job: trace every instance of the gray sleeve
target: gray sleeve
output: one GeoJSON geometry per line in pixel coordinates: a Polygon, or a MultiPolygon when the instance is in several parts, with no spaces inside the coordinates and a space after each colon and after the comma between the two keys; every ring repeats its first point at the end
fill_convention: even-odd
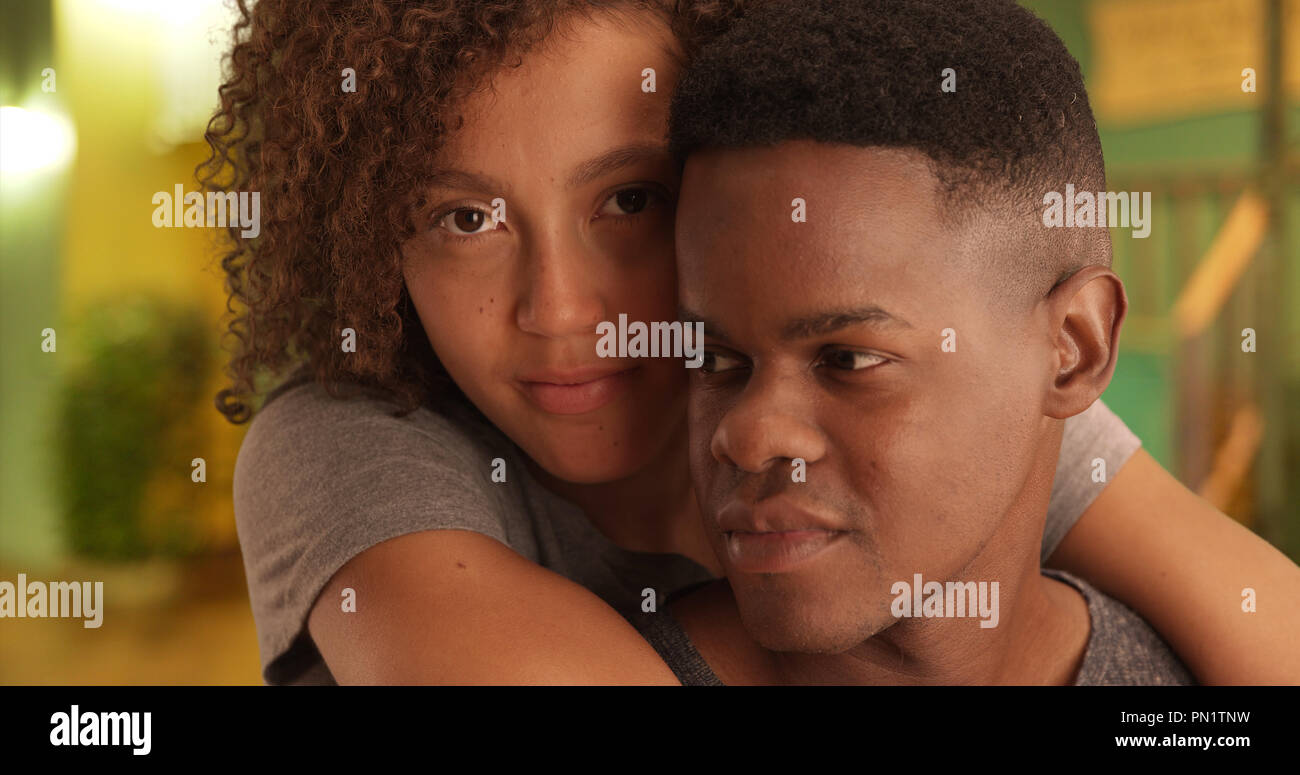
{"type": "Polygon", "coordinates": [[[1087,508],[1133,453],[1141,447],[1141,442],[1113,412],[1098,400],[1084,412],[1066,420],[1055,478],[1053,484],[1043,537],[1041,558],[1044,563],[1087,508]],[[1102,468],[1092,462],[1099,458],[1105,461],[1105,481],[1093,480],[1102,468]]]}
{"type": "Polygon", "coordinates": [[[1088,599],[1092,628],[1088,648],[1089,653],[1076,680],[1076,685],[1140,686],[1161,685],[1187,686],[1196,684],[1195,679],[1169,646],[1148,623],[1123,604],[1094,590],[1094,595],[1088,599]]]}
{"type": "Polygon", "coordinates": [[[667,610],[645,614],[632,620],[633,624],[671,669],[678,680],[685,686],[720,686],[724,685],[694,646],[686,632],[667,610]]]}
{"type": "Polygon", "coordinates": [[[1090,631],[1083,660],[1074,685],[1196,685],[1195,679],[1168,645],[1150,625],[1127,606],[1105,595],[1080,579],[1064,572],[1044,570],[1044,575],[1055,578],[1076,588],[1086,601],[1090,620],[1090,631]]]}
{"type": "Polygon", "coordinates": [[[487,535],[529,555],[528,536],[507,518],[504,496],[490,481],[491,452],[448,419],[424,409],[397,419],[390,404],[371,398],[337,399],[310,383],[288,391],[268,403],[254,419],[241,446],[234,471],[234,506],[238,533],[261,652],[264,675],[278,675],[288,666],[269,667],[295,645],[318,594],[342,565],[365,549],[400,535],[432,529],[464,529],[487,535]]]}

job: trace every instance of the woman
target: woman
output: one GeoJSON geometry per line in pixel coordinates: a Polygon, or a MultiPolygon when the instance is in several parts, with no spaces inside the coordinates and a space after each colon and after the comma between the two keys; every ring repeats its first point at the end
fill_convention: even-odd
{"type": "MultiPolygon", "coordinates": [[[[233,303],[242,307],[230,328],[239,341],[218,407],[234,422],[247,420],[262,382],[300,367],[263,408],[243,445],[236,471],[237,517],[268,682],[675,683],[673,675],[627,621],[673,592],[720,572],[703,535],[686,465],[685,370],[669,359],[596,359],[595,324],[622,314],[641,322],[676,318],[672,217],[678,170],[664,147],[668,99],[683,57],[737,8],[724,2],[432,2],[420,4],[262,1],[245,13],[220,111],[208,134],[215,155],[200,175],[209,187],[264,191],[262,235],[255,243],[239,238],[224,262],[233,303]]],[[[1074,572],[1137,609],[1161,632],[1202,682],[1295,681],[1300,669],[1286,639],[1296,634],[1300,570],[1275,550],[1186,491],[1144,453],[1119,421],[1099,405],[1068,425],[1043,549],[1051,565],[1074,572]],[[1291,615],[1242,616],[1237,590],[1249,586],[1291,615]],[[1093,458],[1105,458],[1113,477],[1104,486],[1091,480],[1093,458]]]]}

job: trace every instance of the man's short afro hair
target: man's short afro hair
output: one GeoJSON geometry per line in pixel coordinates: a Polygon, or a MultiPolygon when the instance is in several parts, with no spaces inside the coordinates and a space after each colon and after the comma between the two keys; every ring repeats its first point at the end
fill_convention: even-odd
{"type": "Polygon", "coordinates": [[[731,26],[702,48],[683,75],[672,103],[670,144],[681,161],[698,149],[775,145],[788,139],[912,149],[925,153],[948,195],[1007,193],[1026,209],[1048,192],[1072,182],[1082,190],[1104,191],[1105,177],[1100,142],[1078,64],[1058,37],[1041,19],[1009,0],[758,0],[731,26]],[[955,73],[955,92],[940,90],[948,67],[955,73]]]}

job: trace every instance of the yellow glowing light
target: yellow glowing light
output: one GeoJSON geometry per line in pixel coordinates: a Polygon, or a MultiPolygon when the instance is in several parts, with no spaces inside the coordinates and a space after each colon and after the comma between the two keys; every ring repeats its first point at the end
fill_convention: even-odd
{"type": "Polygon", "coordinates": [[[26,109],[14,106],[2,106],[0,110],[0,175],[6,176],[62,168],[75,154],[76,140],[72,125],[63,117],[35,109],[26,109]]]}
{"type": "Polygon", "coordinates": [[[147,17],[154,17],[174,26],[183,26],[199,16],[203,9],[203,5],[216,5],[219,0],[206,0],[199,2],[192,0],[123,0],[98,0],[99,4],[115,11],[147,17]]]}

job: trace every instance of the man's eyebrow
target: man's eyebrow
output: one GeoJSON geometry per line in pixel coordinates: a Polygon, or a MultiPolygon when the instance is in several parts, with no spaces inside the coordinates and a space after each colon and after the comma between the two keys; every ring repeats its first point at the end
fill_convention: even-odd
{"type": "Polygon", "coordinates": [[[782,338],[789,340],[828,334],[846,327],[862,324],[870,324],[883,327],[899,327],[912,328],[911,324],[899,317],[895,316],[878,306],[870,305],[864,307],[819,313],[790,321],[782,330],[782,338]]]}
{"type": "MultiPolygon", "coordinates": [[[[876,305],[846,310],[829,311],[796,319],[787,323],[782,332],[782,339],[792,340],[827,334],[852,325],[871,324],[880,326],[912,328],[911,324],[876,305]]],[[[678,306],[678,320],[684,323],[703,322],[706,334],[715,339],[728,342],[729,338],[721,327],[704,316],[683,306],[678,306]]]]}
{"type": "Polygon", "coordinates": [[[671,157],[665,144],[634,144],[613,149],[579,164],[572,172],[567,182],[569,188],[577,188],[587,184],[611,172],[630,165],[645,161],[670,161],[671,157]]]}
{"type": "Polygon", "coordinates": [[[713,338],[726,341],[728,338],[724,331],[713,322],[698,313],[691,310],[683,306],[679,306],[677,312],[678,320],[683,323],[692,323],[699,322],[703,323],[705,334],[713,338]]]}

